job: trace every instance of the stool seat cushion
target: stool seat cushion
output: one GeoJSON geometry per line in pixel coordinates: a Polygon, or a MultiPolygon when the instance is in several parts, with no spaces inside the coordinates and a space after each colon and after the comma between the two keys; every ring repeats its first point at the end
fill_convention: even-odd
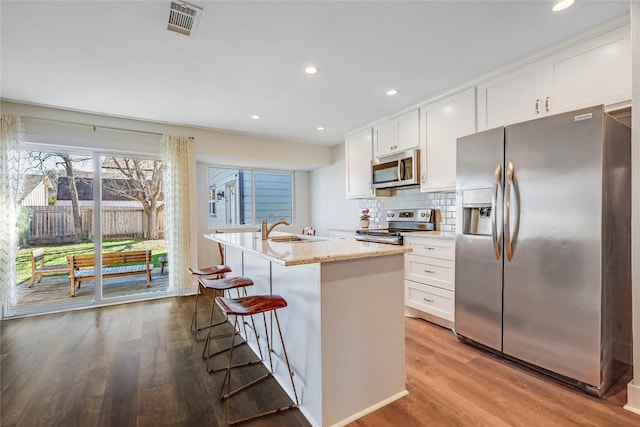
{"type": "Polygon", "coordinates": [[[285,299],[278,295],[256,295],[237,298],[230,298],[216,297],[216,302],[223,311],[228,315],[247,316],[275,310],[281,308],[286,307],[287,303],[285,299]]]}
{"type": "Polygon", "coordinates": [[[232,271],[228,266],[224,265],[216,265],[218,266],[213,266],[202,268],[188,268],[189,272],[194,275],[201,276],[205,276],[228,273],[232,271]]]}
{"type": "Polygon", "coordinates": [[[200,285],[205,288],[210,289],[221,291],[240,287],[251,286],[254,284],[251,278],[245,277],[230,277],[232,278],[214,279],[200,278],[199,281],[200,285]]]}

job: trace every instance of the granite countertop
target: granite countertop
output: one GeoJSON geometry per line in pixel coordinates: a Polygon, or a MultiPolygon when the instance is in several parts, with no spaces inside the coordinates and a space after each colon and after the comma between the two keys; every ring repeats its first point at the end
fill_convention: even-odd
{"type": "MultiPolygon", "coordinates": [[[[295,265],[341,261],[353,259],[401,254],[412,251],[411,248],[402,246],[359,241],[348,239],[303,236],[310,241],[298,242],[279,242],[270,240],[262,241],[260,232],[252,232],[204,234],[205,238],[227,245],[249,251],[272,261],[285,265],[295,265]]],[[[269,237],[296,236],[291,234],[273,231],[269,237]]]]}

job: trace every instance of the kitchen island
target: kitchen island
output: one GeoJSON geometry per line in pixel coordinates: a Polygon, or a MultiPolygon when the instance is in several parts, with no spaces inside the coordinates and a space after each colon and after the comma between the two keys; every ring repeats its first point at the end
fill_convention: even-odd
{"type": "MultiPolygon", "coordinates": [[[[286,241],[286,234],[274,232],[269,240],[262,240],[259,232],[239,233],[207,234],[206,238],[223,244],[225,248],[225,263],[231,267],[234,275],[243,275],[254,279],[255,285],[247,289],[251,294],[264,293],[279,294],[287,300],[288,306],[278,312],[300,402],[300,410],[313,426],[344,425],[405,395],[404,308],[403,282],[404,278],[404,253],[412,250],[406,247],[343,239],[311,237],[301,241],[286,241]]],[[[276,364],[275,378],[292,399],[293,394],[285,366],[276,364]]],[[[254,351],[258,353],[255,340],[250,334],[246,339],[254,351]]],[[[276,346],[276,352],[281,354],[281,349],[276,346]]]]}

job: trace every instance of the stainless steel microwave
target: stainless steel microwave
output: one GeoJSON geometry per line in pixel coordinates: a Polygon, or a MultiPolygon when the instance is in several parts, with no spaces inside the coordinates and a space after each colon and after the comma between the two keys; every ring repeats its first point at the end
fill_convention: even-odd
{"type": "Polygon", "coordinates": [[[419,184],[419,177],[420,173],[419,168],[420,150],[413,149],[378,158],[372,160],[372,188],[386,188],[404,186],[419,184]]]}

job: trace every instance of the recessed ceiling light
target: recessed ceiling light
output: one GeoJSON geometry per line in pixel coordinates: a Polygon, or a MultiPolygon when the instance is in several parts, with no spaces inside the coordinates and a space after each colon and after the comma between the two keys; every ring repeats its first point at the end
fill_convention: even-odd
{"type": "Polygon", "coordinates": [[[312,65],[305,68],[305,73],[308,74],[312,75],[318,73],[319,69],[318,67],[312,65]]]}
{"type": "Polygon", "coordinates": [[[574,4],[574,0],[562,0],[560,1],[559,1],[553,6],[552,11],[556,12],[564,10],[568,8],[574,4]]]}
{"type": "Polygon", "coordinates": [[[325,129],[326,128],[322,126],[318,126],[317,129],[319,131],[324,131],[325,129]]]}
{"type": "Polygon", "coordinates": [[[397,94],[398,93],[397,89],[392,89],[394,88],[390,89],[385,93],[389,96],[393,96],[397,94]]]}
{"type": "Polygon", "coordinates": [[[259,120],[261,117],[259,115],[255,114],[251,116],[251,119],[255,120],[259,120]]]}

